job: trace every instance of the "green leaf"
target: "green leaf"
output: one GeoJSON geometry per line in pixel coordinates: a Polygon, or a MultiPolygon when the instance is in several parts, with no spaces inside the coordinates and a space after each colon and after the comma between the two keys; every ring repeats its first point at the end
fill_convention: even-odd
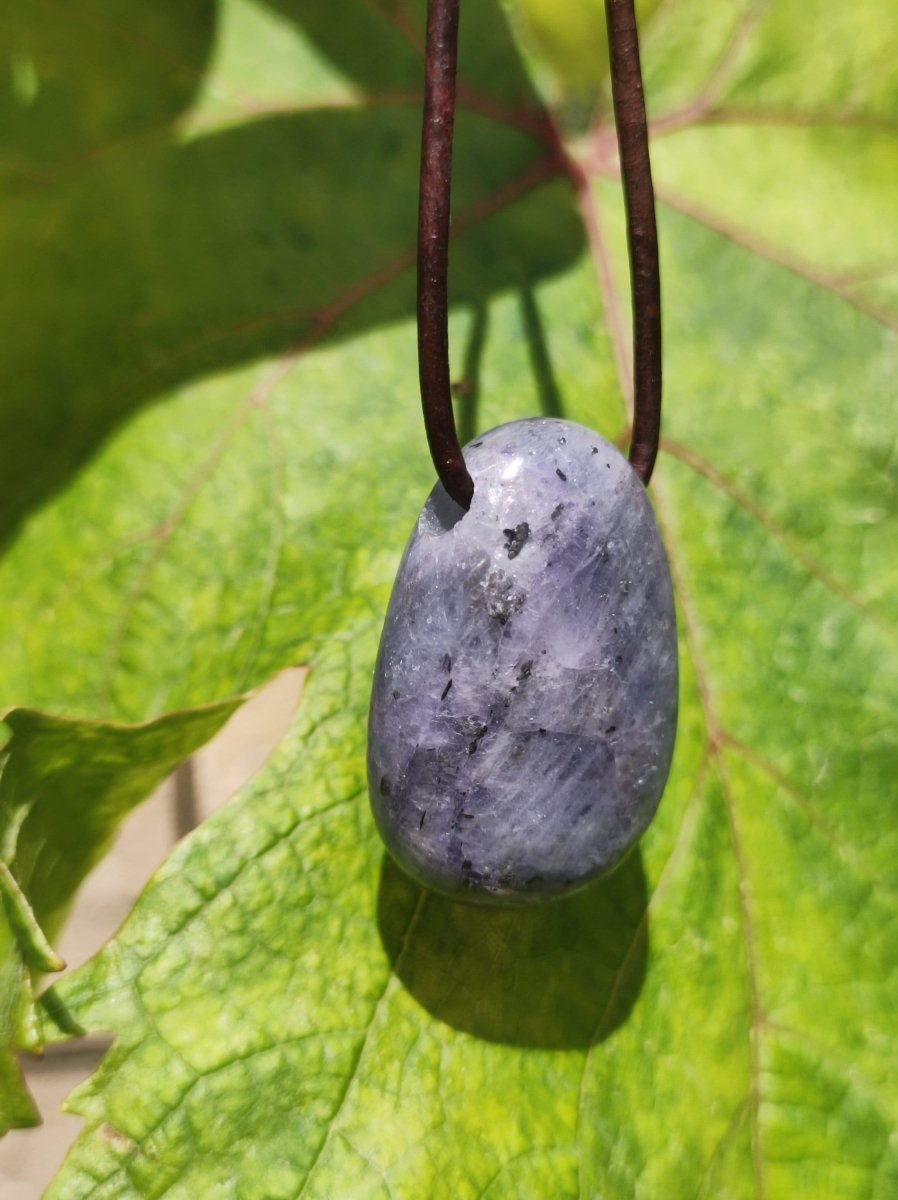
{"type": "Polygon", "coordinates": [[[11,735],[0,756],[0,1053],[0,1134],[13,1127],[37,1124],[38,1118],[21,1078],[15,1058],[15,1050],[40,1051],[44,1037],[32,996],[32,980],[43,972],[58,972],[66,966],[51,946],[82,880],[107,849],[124,816],[151,792],[175,766],[216,732],[241,701],[235,698],[192,711],[173,714],[144,725],[128,726],[55,717],[31,709],[17,708],[3,714],[3,723],[11,735]]]}
{"type": "MultiPolygon", "coordinates": [[[[367,812],[363,727],[377,634],[400,550],[431,482],[415,394],[413,253],[419,121],[421,5],[283,0],[140,6],[89,0],[70,12],[40,0],[15,19],[15,82],[3,131],[4,257],[10,283],[5,394],[2,659],[5,694],[19,702],[135,721],[248,688],[289,662],[313,665],[304,706],[277,756],[236,801],[176,849],[119,934],[91,963],[48,993],[44,1011],[59,1029],[111,1030],[117,1040],[98,1072],[70,1101],[87,1124],[51,1196],[509,1196],[892,1197],[898,1190],[896,795],[896,475],[892,402],[898,355],[894,221],[898,118],[895,23],[886,0],[861,0],[843,14],[826,3],[663,3],[642,30],[662,233],[667,382],[664,453],[651,490],[676,575],[682,643],[682,716],[673,774],[655,824],[618,873],[581,896],[530,914],[485,913],[422,895],[385,861],[367,812]]],[[[454,199],[451,338],[464,434],[524,415],[561,412],[618,439],[627,425],[629,299],[616,153],[607,115],[573,145],[591,186],[572,188],[495,3],[465,7],[454,199]]]]}
{"type": "Polygon", "coordinates": [[[57,972],[64,969],[65,963],[50,945],[34,914],[33,910],[6,863],[0,861],[0,892],[7,921],[20,950],[25,965],[34,971],[43,972],[57,972]]]}

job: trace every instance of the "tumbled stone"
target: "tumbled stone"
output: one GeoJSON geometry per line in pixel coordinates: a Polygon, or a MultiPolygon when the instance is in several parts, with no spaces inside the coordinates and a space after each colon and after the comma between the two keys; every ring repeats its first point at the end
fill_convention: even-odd
{"type": "Polygon", "coordinates": [[[467,515],[436,485],[407,544],[391,597],[376,666],[368,733],[369,790],[375,819],[386,845],[402,867],[421,883],[452,896],[502,904],[526,903],[571,891],[614,867],[639,838],[653,816],[667,779],[674,743],[677,711],[677,650],[674,605],[668,565],[645,489],[625,459],[609,442],[582,426],[556,419],[530,419],[498,427],[467,446],[464,455],[476,489],[467,515]]]}

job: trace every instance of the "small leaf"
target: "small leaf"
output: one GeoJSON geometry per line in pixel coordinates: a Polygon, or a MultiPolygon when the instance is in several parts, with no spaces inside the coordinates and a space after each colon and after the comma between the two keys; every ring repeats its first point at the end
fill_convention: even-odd
{"type": "Polygon", "coordinates": [[[175,766],[214,733],[242,701],[238,698],[189,712],[176,713],[139,727],[60,718],[23,708],[10,710],[1,718],[12,735],[4,748],[0,771],[0,898],[0,1074],[5,1082],[0,1117],[0,1134],[10,1127],[37,1123],[37,1116],[26,1093],[13,1055],[16,1050],[40,1050],[43,1038],[32,996],[32,975],[65,967],[48,940],[60,927],[80,883],[108,847],[123,817],[150,793],[175,766]]]}
{"type": "MultiPolygon", "coordinates": [[[[593,107],[608,78],[608,44],[604,5],[601,0],[506,0],[507,7],[521,29],[525,44],[539,62],[545,62],[553,79],[549,89],[555,100],[593,107]]],[[[645,30],[662,0],[640,0],[636,7],[640,29],[645,30]]]]}

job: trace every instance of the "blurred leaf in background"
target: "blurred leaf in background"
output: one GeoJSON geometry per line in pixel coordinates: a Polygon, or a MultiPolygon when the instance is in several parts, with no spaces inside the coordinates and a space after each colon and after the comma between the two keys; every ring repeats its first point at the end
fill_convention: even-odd
{"type": "MultiPolygon", "coordinates": [[[[604,0],[503,0],[503,7],[520,35],[526,57],[537,83],[552,105],[563,109],[566,116],[573,121],[588,119],[604,96],[603,91],[609,76],[609,59],[604,0]]],[[[641,0],[635,6],[639,29],[646,27],[662,0],[641,0]]]]}
{"type": "MultiPolygon", "coordinates": [[[[291,662],[312,664],[303,706],[279,753],[235,801],[179,846],[107,948],[46,995],[47,1026],[115,1033],[114,1049],[70,1103],[87,1124],[50,1196],[797,1196],[892,1197],[898,1189],[896,1058],[896,635],[894,380],[898,366],[898,35],[886,0],[862,0],[844,12],[822,3],[681,0],[644,9],[643,47],[660,207],[667,371],[665,450],[651,491],[676,575],[682,643],[682,716],[674,771],[656,822],[621,870],[584,894],[534,913],[481,913],[420,893],[386,862],[367,813],[363,728],[377,634],[400,551],[431,482],[416,399],[413,265],[423,6],[378,0],[125,4],[124,0],[36,1],[2,17],[12,63],[0,126],[5,288],[3,489],[0,656],[5,700],[80,717],[142,721],[244,691],[291,662]]],[[[572,76],[540,39],[536,4],[511,6],[521,52],[498,5],[484,0],[463,11],[451,278],[453,352],[464,435],[516,417],[558,412],[620,439],[628,426],[628,290],[619,183],[603,70],[572,76]],[[571,173],[557,154],[556,123],[575,113],[571,173]],[[539,68],[556,124],[549,124],[520,55],[539,68]]],[[[569,3],[551,36],[576,49],[587,10],[569,3]]]]}

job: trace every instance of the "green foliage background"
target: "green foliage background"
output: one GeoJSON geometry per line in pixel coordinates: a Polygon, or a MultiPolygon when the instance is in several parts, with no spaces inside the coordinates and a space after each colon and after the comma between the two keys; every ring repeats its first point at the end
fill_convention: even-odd
{"type": "MultiPolygon", "coordinates": [[[[898,1193],[898,1006],[896,530],[895,382],[898,365],[898,31],[888,1],[668,0],[644,6],[643,44],[662,234],[667,386],[664,453],[651,491],[676,576],[682,644],[682,714],[674,772],[657,819],[636,853],[598,888],[535,913],[480,913],[419,892],[386,862],[367,812],[363,756],[367,692],[382,612],[405,537],[431,483],[416,398],[413,272],[423,9],[399,0],[161,0],[139,7],[122,0],[28,0],[0,16],[9,74],[0,102],[0,243],[4,268],[0,466],[0,695],[12,706],[0,787],[5,925],[0,926],[1,1116],[7,1127],[34,1120],[12,1051],[89,1029],[117,1036],[97,1074],[69,1102],[87,1127],[50,1192],[51,1197],[892,1197],[898,1193]],[[31,977],[53,964],[48,937],[125,811],[224,720],[240,695],[291,662],[313,668],[296,723],[269,765],[229,806],[178,847],[111,944],[33,1007],[31,977]]],[[[548,36],[543,2],[464,4],[451,281],[460,424],[466,435],[517,416],[559,412],[619,439],[627,429],[628,285],[614,142],[603,78],[586,69],[571,30],[598,6],[565,1],[548,36]],[[572,171],[561,161],[542,101],[567,118],[572,171]]]]}

